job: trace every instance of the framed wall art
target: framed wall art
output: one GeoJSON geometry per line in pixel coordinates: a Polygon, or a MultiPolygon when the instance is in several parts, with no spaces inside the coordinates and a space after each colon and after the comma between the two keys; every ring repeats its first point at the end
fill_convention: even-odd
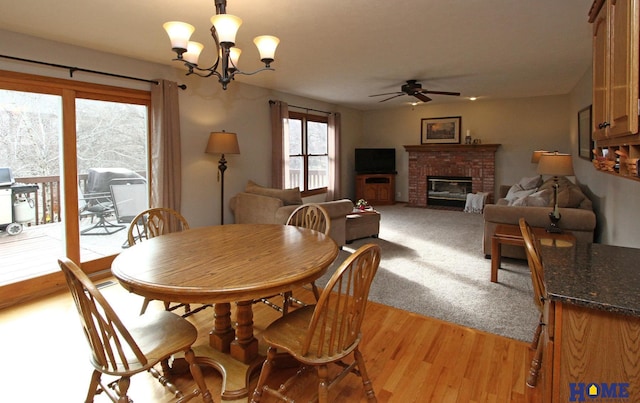
{"type": "Polygon", "coordinates": [[[594,143],[592,137],[592,106],[590,105],[578,112],[578,139],[579,157],[591,160],[593,159],[593,153],[594,143]]]}
{"type": "Polygon", "coordinates": [[[428,118],[423,118],[421,121],[421,144],[455,144],[460,143],[461,116],[456,117],[428,118]]]}

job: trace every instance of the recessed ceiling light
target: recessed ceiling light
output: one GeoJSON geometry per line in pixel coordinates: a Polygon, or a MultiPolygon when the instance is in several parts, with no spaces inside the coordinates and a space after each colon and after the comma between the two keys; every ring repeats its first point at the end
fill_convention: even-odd
{"type": "Polygon", "coordinates": [[[469,97],[469,100],[473,101],[477,100],[477,97],[469,97]]]}

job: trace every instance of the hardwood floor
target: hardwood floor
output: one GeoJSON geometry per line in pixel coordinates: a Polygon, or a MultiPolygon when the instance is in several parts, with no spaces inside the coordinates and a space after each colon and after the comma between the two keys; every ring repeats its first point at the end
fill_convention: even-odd
{"type": "MultiPolygon", "coordinates": [[[[525,386],[525,379],[532,353],[527,343],[489,334],[374,303],[369,303],[363,329],[364,338],[360,346],[379,402],[540,402],[539,393],[525,386]]],[[[92,369],[88,361],[88,351],[71,297],[64,293],[0,310],[0,354],[3,358],[0,374],[4,384],[2,401],[57,401],[78,402],[84,400],[92,369]]],[[[169,402],[175,400],[149,373],[141,373],[132,378],[130,396],[136,402],[169,402]]],[[[123,319],[138,314],[143,299],[124,290],[115,282],[101,290],[123,319]]],[[[332,402],[365,402],[360,378],[349,374],[331,395],[332,402]]],[[[278,316],[277,312],[262,303],[254,306],[254,323],[256,334],[278,316]]],[[[198,343],[206,343],[212,322],[213,310],[207,309],[189,318],[201,329],[198,343]]],[[[219,403],[221,376],[212,369],[205,369],[206,383],[219,403]]],[[[178,388],[186,392],[194,383],[187,376],[174,379],[178,388]]],[[[304,289],[295,290],[295,296],[308,301],[312,300],[311,292],[304,289]]],[[[160,302],[154,301],[148,309],[162,309],[160,302]]],[[[106,396],[97,396],[95,402],[108,402],[106,396]]],[[[282,379],[273,379],[276,385],[282,379]]]]}

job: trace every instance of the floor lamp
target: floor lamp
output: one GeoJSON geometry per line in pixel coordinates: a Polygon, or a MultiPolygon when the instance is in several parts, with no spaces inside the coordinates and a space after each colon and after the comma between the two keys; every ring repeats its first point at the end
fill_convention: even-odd
{"type": "Polygon", "coordinates": [[[220,222],[222,226],[224,223],[224,174],[227,168],[225,158],[225,154],[240,154],[236,133],[228,133],[223,130],[222,132],[211,132],[205,152],[211,154],[221,154],[218,166],[218,179],[221,183],[221,187],[220,196],[221,200],[220,213],[220,222]]]}
{"type": "Polygon", "coordinates": [[[558,176],[573,176],[574,174],[571,155],[555,152],[553,153],[543,153],[539,159],[537,171],[540,175],[552,175],[554,178],[554,183],[553,187],[554,191],[554,209],[549,215],[551,223],[546,230],[551,233],[559,233],[563,231],[558,227],[558,223],[561,217],[558,208],[558,176]]]}

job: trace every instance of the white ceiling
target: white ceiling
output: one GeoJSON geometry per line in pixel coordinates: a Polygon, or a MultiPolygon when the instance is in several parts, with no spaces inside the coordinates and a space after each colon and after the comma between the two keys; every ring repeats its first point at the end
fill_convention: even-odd
{"type": "MultiPolygon", "coordinates": [[[[244,22],[238,33],[237,46],[244,50],[238,67],[247,72],[259,68],[258,52],[252,42],[254,36],[270,33],[282,39],[273,66],[277,71],[238,77],[237,81],[364,110],[402,105],[416,98],[404,96],[382,103],[368,95],[397,91],[407,79],[417,79],[428,90],[461,92],[461,97],[431,95],[433,102],[466,101],[471,95],[483,99],[553,95],[568,93],[587,69],[591,60],[591,28],[586,16],[593,0],[228,0],[227,12],[241,17],[244,22]]],[[[64,0],[58,1],[26,0],[0,0],[3,4],[0,16],[0,27],[12,31],[163,64],[171,64],[173,54],[162,23],[179,19],[197,27],[192,39],[206,45],[199,63],[209,66],[212,55],[213,42],[209,33],[209,17],[215,13],[213,0],[64,0]]]]}

